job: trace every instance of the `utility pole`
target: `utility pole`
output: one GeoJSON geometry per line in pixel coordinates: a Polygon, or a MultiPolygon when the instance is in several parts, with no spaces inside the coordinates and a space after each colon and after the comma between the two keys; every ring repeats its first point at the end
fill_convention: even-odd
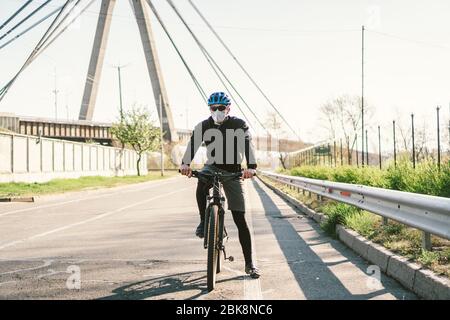
{"type": "Polygon", "coordinates": [[[441,154],[440,137],[440,125],[439,114],[440,108],[438,105],[436,109],[437,113],[437,135],[438,153],[437,155],[438,167],[439,172],[441,168],[441,154]]]}
{"type": "Polygon", "coordinates": [[[361,98],[361,111],[362,129],[361,144],[362,156],[362,160],[361,163],[363,168],[364,166],[364,33],[365,29],[363,24],[362,29],[362,77],[361,98]]]}
{"type": "Polygon", "coordinates": [[[355,134],[355,146],[356,162],[358,168],[359,166],[359,162],[358,147],[358,141],[357,134],[355,134]]]}
{"type": "Polygon", "coordinates": [[[123,105],[122,94],[121,77],[121,67],[119,66],[117,66],[118,72],[119,89],[120,109],[120,116],[122,122],[123,120],[123,105]]]}
{"type": "Polygon", "coordinates": [[[123,101],[121,77],[121,71],[124,67],[128,66],[128,64],[126,65],[119,65],[113,66],[111,67],[117,68],[118,76],[119,94],[119,110],[121,122],[122,122],[124,117],[123,110],[123,101]]]}
{"type": "Polygon", "coordinates": [[[382,165],[381,148],[381,139],[380,126],[378,126],[378,141],[379,157],[379,166],[380,170],[382,169],[382,165]]]}
{"type": "Polygon", "coordinates": [[[163,122],[162,103],[162,97],[160,93],[159,98],[159,103],[160,121],[160,134],[161,152],[160,162],[161,172],[161,176],[164,176],[164,149],[163,130],[163,122]]]}
{"type": "Polygon", "coordinates": [[[396,153],[396,140],[395,123],[395,119],[393,122],[393,136],[394,152],[394,166],[395,168],[397,164],[396,153]]]}
{"type": "Polygon", "coordinates": [[[369,157],[368,142],[368,132],[366,129],[365,133],[366,143],[366,163],[368,167],[369,165],[369,157]]]}
{"type": "Polygon", "coordinates": [[[54,98],[55,116],[55,120],[59,119],[58,118],[58,107],[57,96],[59,91],[57,89],[57,79],[56,68],[55,66],[54,73],[54,88],[53,92],[54,94],[54,98]]]}
{"type": "Polygon", "coordinates": [[[449,115],[448,130],[448,154],[450,157],[450,102],[449,104],[449,115]]]}
{"type": "Polygon", "coordinates": [[[413,167],[415,170],[416,166],[415,149],[415,138],[414,121],[414,115],[412,112],[411,116],[411,120],[412,138],[412,153],[413,167]]]}

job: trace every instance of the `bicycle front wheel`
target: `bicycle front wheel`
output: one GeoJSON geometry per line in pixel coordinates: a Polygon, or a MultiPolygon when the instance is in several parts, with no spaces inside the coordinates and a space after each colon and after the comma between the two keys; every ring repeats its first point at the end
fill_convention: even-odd
{"type": "Polygon", "coordinates": [[[217,262],[218,258],[218,247],[217,243],[218,239],[218,206],[213,204],[210,208],[209,216],[208,231],[208,237],[207,270],[207,285],[208,291],[212,291],[215,287],[217,262]]]}

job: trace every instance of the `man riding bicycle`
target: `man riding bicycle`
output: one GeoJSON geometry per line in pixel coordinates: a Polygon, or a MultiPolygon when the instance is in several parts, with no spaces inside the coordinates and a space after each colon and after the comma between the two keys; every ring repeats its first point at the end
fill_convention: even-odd
{"type": "MultiPolygon", "coordinates": [[[[210,117],[196,125],[185,153],[180,168],[181,174],[191,177],[192,173],[190,165],[199,147],[204,143],[207,149],[207,160],[202,172],[240,172],[244,155],[248,167],[242,171],[242,180],[233,180],[229,179],[222,182],[228,204],[228,208],[232,213],[233,219],[238,229],[239,240],[242,247],[245,263],[245,272],[253,278],[258,278],[261,274],[252,259],[252,246],[250,232],[245,217],[245,201],[242,181],[255,175],[257,167],[249,129],[244,120],[229,115],[231,102],[230,98],[223,92],[215,92],[208,98],[208,104],[211,113],[210,117]]],[[[207,205],[207,197],[211,185],[199,179],[197,185],[196,196],[200,218],[200,222],[196,230],[196,236],[204,238],[204,228],[205,212],[207,205]]]]}

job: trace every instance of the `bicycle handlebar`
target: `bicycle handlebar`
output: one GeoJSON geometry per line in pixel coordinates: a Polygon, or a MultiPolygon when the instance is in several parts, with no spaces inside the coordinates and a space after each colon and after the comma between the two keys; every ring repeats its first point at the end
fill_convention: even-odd
{"type": "MultiPolygon", "coordinates": [[[[229,173],[225,173],[217,172],[219,176],[226,177],[234,177],[238,178],[242,177],[243,171],[239,171],[241,172],[229,173]]],[[[194,177],[198,177],[198,175],[208,176],[211,177],[215,175],[196,170],[192,170],[192,176],[194,177]]],[[[179,168],[178,172],[181,173],[181,171],[179,168]]],[[[253,175],[256,176],[256,173],[253,175]]]]}

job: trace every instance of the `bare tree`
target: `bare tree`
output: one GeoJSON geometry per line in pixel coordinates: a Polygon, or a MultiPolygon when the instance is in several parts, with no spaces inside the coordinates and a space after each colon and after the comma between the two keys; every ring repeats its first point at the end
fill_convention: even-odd
{"type": "MultiPolygon", "coordinates": [[[[325,127],[328,132],[328,138],[334,140],[338,138],[343,137],[347,145],[348,155],[348,163],[351,164],[351,155],[355,146],[356,140],[356,135],[361,131],[361,98],[358,96],[343,95],[325,102],[320,108],[320,115],[319,120],[322,127],[325,127]]],[[[369,127],[371,118],[373,117],[373,107],[366,102],[364,110],[364,116],[366,120],[366,126],[369,127]]]]}
{"type": "MultiPolygon", "coordinates": [[[[404,113],[397,108],[395,108],[396,117],[395,115],[397,132],[399,133],[399,141],[401,148],[399,151],[407,152],[413,148],[411,146],[412,142],[412,133],[411,122],[410,118],[406,119],[405,118],[404,113]]],[[[417,132],[416,128],[414,132],[417,132]]]]}
{"type": "MultiPolygon", "coordinates": [[[[267,129],[270,130],[271,134],[276,137],[278,143],[279,143],[282,136],[286,134],[282,126],[282,123],[278,115],[274,112],[269,112],[266,119],[265,123],[264,123],[267,129]]],[[[282,152],[278,145],[279,159],[279,160],[283,168],[283,169],[287,169],[286,164],[286,162],[288,154],[287,152],[282,152]]]]}

